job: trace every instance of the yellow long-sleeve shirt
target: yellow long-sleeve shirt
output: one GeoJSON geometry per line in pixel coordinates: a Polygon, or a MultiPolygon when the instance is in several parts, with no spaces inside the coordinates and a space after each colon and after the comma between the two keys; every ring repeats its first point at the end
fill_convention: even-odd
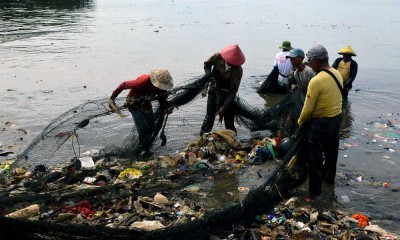
{"type": "MultiPolygon", "coordinates": [[[[300,116],[298,120],[298,124],[301,125],[311,118],[315,118],[332,117],[336,116],[342,112],[342,96],[340,91],[335,81],[327,72],[321,71],[315,77],[310,80],[307,90],[307,94],[305,100],[300,116]]],[[[333,68],[327,69],[332,72],[336,77],[341,85],[343,87],[343,80],[340,74],[337,70],[333,68]]]]}

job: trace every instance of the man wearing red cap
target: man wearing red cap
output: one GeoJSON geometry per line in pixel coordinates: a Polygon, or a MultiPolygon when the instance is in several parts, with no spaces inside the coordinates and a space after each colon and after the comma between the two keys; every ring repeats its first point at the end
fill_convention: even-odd
{"type": "Polygon", "coordinates": [[[236,132],[236,129],[234,125],[234,115],[233,102],[238,91],[243,73],[243,70],[241,66],[245,61],[245,56],[237,44],[231,45],[224,48],[220,52],[213,55],[206,61],[204,63],[204,69],[206,74],[213,74],[214,78],[209,84],[207,106],[207,111],[201,129],[200,135],[211,131],[216,117],[218,114],[220,123],[223,119],[224,121],[226,129],[232,130],[236,132]]]}

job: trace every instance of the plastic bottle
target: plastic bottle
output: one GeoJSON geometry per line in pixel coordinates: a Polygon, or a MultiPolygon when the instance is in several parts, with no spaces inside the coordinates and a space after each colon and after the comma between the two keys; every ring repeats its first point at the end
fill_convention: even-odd
{"type": "Polygon", "coordinates": [[[217,157],[219,161],[225,161],[226,160],[226,156],[225,155],[217,154],[217,157]]]}

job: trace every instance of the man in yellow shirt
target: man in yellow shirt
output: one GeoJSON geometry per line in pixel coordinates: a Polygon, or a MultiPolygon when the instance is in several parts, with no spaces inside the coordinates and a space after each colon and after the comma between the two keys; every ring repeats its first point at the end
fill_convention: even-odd
{"type": "Polygon", "coordinates": [[[343,78],[345,94],[343,96],[347,98],[348,93],[352,86],[353,81],[354,81],[358,71],[358,65],[356,61],[352,59],[352,56],[356,56],[356,54],[353,49],[349,46],[347,45],[337,53],[344,56],[336,59],[332,65],[332,67],[338,70],[343,78]]]}
{"type": "Polygon", "coordinates": [[[303,157],[307,162],[309,181],[309,191],[310,197],[319,196],[322,191],[322,182],[324,181],[333,186],[335,180],[339,141],[339,132],[342,119],[342,96],[341,89],[343,86],[343,81],[339,72],[335,69],[329,66],[329,60],[328,53],[325,47],[321,45],[317,45],[309,49],[307,55],[311,68],[316,72],[316,76],[311,79],[308,86],[305,101],[298,122],[299,126],[307,125],[307,138],[305,152],[303,149],[303,157]],[[332,77],[335,76],[336,80],[332,77]]]}

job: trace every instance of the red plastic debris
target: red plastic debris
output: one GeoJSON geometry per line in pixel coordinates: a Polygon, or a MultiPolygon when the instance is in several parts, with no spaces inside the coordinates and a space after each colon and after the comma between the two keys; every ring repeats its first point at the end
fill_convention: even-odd
{"type": "Polygon", "coordinates": [[[355,214],[351,217],[358,220],[359,222],[359,226],[363,228],[367,226],[368,224],[369,219],[365,215],[358,213],[360,214],[355,214]]]}
{"type": "Polygon", "coordinates": [[[68,213],[77,214],[79,213],[86,218],[90,218],[95,212],[94,210],[90,210],[91,206],[91,205],[88,201],[84,200],[83,200],[78,203],[78,204],[71,206],[65,208],[65,209],[68,213]]]}

